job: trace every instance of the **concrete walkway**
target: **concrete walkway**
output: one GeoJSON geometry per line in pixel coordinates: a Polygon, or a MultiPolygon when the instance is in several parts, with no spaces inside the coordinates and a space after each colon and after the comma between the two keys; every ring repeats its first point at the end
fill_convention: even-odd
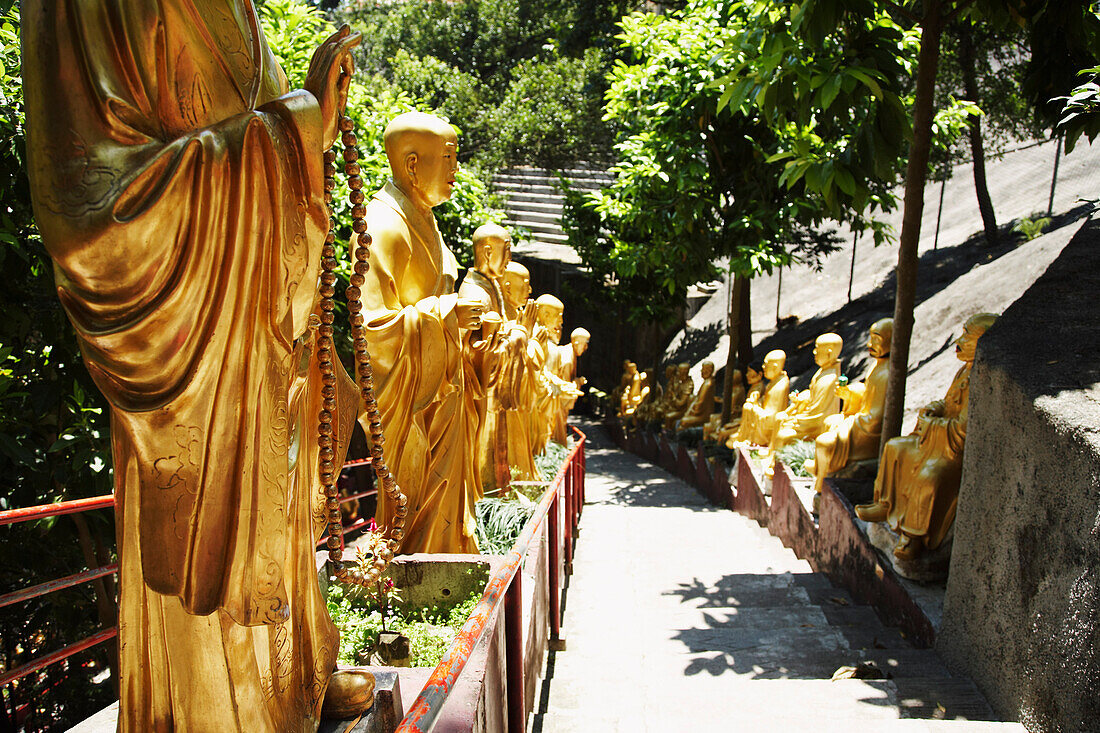
{"type": "Polygon", "coordinates": [[[968,680],[952,679],[932,650],[915,650],[895,631],[882,626],[871,609],[856,604],[754,522],[730,511],[710,506],[693,488],[658,468],[616,448],[596,425],[589,425],[587,500],[565,604],[562,630],[568,649],[551,653],[530,726],[532,733],[699,731],[759,730],[764,731],[951,730],[1022,729],[1016,725],[929,720],[933,718],[993,719],[990,709],[968,680]],[[871,661],[894,678],[829,680],[839,667],[871,661]]]}

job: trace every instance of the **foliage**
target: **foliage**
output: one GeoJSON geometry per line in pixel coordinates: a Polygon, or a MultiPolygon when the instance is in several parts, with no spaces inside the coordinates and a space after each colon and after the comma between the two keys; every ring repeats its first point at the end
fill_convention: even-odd
{"type": "Polygon", "coordinates": [[[605,141],[611,136],[607,124],[603,121],[601,99],[606,86],[604,79],[606,68],[605,54],[593,47],[578,58],[555,56],[520,61],[512,70],[512,79],[500,103],[492,112],[490,127],[493,136],[485,157],[491,163],[501,165],[531,164],[553,169],[563,168],[575,161],[598,161],[607,156],[605,141]]]}
{"type": "Polygon", "coordinates": [[[1088,76],[1089,80],[1073,89],[1072,94],[1067,97],[1056,97],[1054,101],[1063,101],[1064,105],[1061,118],[1057,124],[1058,129],[1065,133],[1064,145],[1066,154],[1071,152],[1079,139],[1083,134],[1091,143],[1100,133],[1100,66],[1085,68],[1079,73],[1083,76],[1088,76]]]}
{"type": "Polygon", "coordinates": [[[1029,217],[1023,217],[1019,219],[1011,230],[1022,235],[1025,241],[1030,241],[1042,235],[1047,226],[1049,226],[1052,220],[1051,218],[1040,213],[1034,213],[1029,217]]]}
{"type": "MultiPolygon", "coordinates": [[[[82,363],[74,333],[56,295],[51,262],[42,245],[33,218],[26,171],[18,8],[0,15],[0,274],[6,283],[0,298],[4,317],[0,323],[0,468],[6,480],[0,499],[0,510],[111,493],[112,482],[107,407],[82,363]]],[[[114,518],[109,510],[79,516],[52,518],[0,528],[0,594],[111,562],[114,518]]],[[[0,668],[10,669],[114,623],[112,582],[83,586],[0,609],[0,668]],[[96,591],[103,606],[97,614],[96,591]]],[[[90,679],[104,667],[106,645],[5,688],[4,705],[0,707],[0,727],[14,729],[13,712],[24,705],[27,729],[54,726],[64,729],[106,705],[113,695],[109,678],[94,684],[90,679]]]]}
{"type": "Polygon", "coordinates": [[[480,599],[482,594],[477,590],[452,608],[444,609],[438,607],[393,613],[389,617],[388,627],[384,625],[382,615],[374,606],[373,597],[356,588],[335,584],[328,588],[327,609],[340,632],[340,646],[337,663],[354,666],[362,663],[356,658],[361,651],[372,649],[377,642],[380,631],[387,630],[404,635],[410,639],[410,664],[415,667],[433,667],[439,662],[480,599]]]}
{"type": "Polygon", "coordinates": [[[515,492],[509,497],[488,497],[480,500],[475,504],[476,524],[476,537],[481,554],[496,555],[507,554],[519,536],[524,526],[534,511],[535,504],[522,493],[515,492]]]}
{"type": "Polygon", "coordinates": [[[549,482],[553,480],[564,463],[573,445],[573,441],[570,437],[568,446],[563,446],[553,441],[548,442],[543,452],[535,457],[535,465],[543,481],[549,482]]]}
{"type": "Polygon", "coordinates": [[[815,441],[808,441],[796,440],[778,451],[776,455],[777,459],[787,466],[795,476],[812,479],[812,475],[805,470],[804,463],[815,458],[815,441]]]}
{"type": "Polygon", "coordinates": [[[367,40],[360,52],[363,68],[378,79],[378,83],[421,99],[461,125],[465,133],[459,159],[489,166],[531,164],[558,167],[582,160],[607,157],[607,138],[598,112],[614,22],[633,4],[618,0],[553,2],[549,0],[411,0],[402,3],[346,2],[335,14],[363,31],[367,40]]]}

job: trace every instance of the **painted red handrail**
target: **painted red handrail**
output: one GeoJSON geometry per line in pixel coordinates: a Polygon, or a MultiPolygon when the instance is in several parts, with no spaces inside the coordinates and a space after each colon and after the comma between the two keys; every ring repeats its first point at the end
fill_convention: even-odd
{"type": "MultiPolygon", "coordinates": [[[[105,508],[111,508],[115,505],[114,494],[89,498],[65,501],[31,507],[0,511],[0,526],[36,520],[48,517],[72,514],[105,508]]],[[[0,608],[89,582],[117,572],[118,564],[111,564],[32,586],[0,596],[0,608]]],[[[0,687],[117,636],[117,627],[111,627],[59,650],[33,660],[0,676],[0,687]]],[[[341,497],[341,504],[378,493],[374,488],[346,497],[341,497]]],[[[348,468],[369,465],[373,460],[369,457],[346,462],[342,468],[348,468]]],[[[343,529],[341,540],[349,532],[362,528],[369,523],[365,520],[360,520],[343,529]]],[[[327,535],[318,545],[324,544],[327,540],[327,535]]]]}
{"type": "MultiPolygon", "coordinates": [[[[489,620],[497,615],[528,551],[531,541],[537,534],[564,486],[567,473],[583,453],[586,436],[574,427],[579,439],[570,452],[502,564],[492,576],[481,599],[437,666],[398,727],[396,733],[426,733],[431,730],[465,666],[484,634],[489,620]]],[[[567,525],[573,519],[567,515],[567,525]]]]}
{"type": "Polygon", "coordinates": [[[0,511],[0,526],[39,519],[49,517],[76,513],[114,506],[114,498],[113,494],[89,498],[59,502],[31,507],[0,511]]]}
{"type": "Polygon", "coordinates": [[[117,636],[117,627],[111,627],[64,648],[33,660],[22,666],[0,674],[0,687],[64,659],[117,636]]]}

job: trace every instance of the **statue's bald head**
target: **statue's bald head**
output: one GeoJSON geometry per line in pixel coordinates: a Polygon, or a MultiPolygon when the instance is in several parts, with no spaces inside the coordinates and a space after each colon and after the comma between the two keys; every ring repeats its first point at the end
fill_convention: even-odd
{"type": "Polygon", "coordinates": [[[564,305],[559,299],[550,294],[542,294],[535,301],[537,322],[547,330],[554,344],[560,341],[563,319],[564,305]]]}
{"type": "Polygon", "coordinates": [[[529,272],[525,266],[513,261],[508,263],[501,278],[501,288],[504,299],[513,307],[521,307],[529,297],[531,289],[529,272]]]}
{"type": "Polygon", "coordinates": [[[386,126],[383,136],[384,146],[395,185],[404,193],[418,203],[430,208],[449,199],[457,165],[457,135],[453,127],[440,117],[422,112],[408,112],[397,116],[386,126]]]}
{"type": "Polygon", "coordinates": [[[472,240],[475,264],[475,269],[490,277],[501,277],[511,260],[511,236],[507,229],[495,223],[487,223],[477,228],[472,235],[472,240]]]}

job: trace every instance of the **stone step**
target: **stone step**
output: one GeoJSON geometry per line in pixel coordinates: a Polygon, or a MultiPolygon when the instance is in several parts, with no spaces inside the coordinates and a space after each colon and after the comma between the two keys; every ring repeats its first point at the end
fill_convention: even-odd
{"type": "Polygon", "coordinates": [[[537,194],[563,196],[560,187],[555,183],[547,183],[527,181],[509,182],[494,182],[493,188],[504,195],[509,195],[513,193],[525,193],[529,194],[533,193],[537,194]]]}
{"type": "MultiPolygon", "coordinates": [[[[530,231],[532,235],[540,235],[548,238],[548,241],[565,243],[568,239],[559,226],[528,221],[526,220],[519,220],[506,218],[504,221],[504,226],[515,227],[521,227],[530,231]]],[[[537,236],[535,238],[541,238],[537,236]]]]}
{"type": "Polygon", "coordinates": [[[512,211],[521,211],[540,212],[560,216],[562,212],[562,204],[549,201],[542,200],[530,201],[510,201],[506,203],[506,208],[512,211]]]}
{"type": "Polygon", "coordinates": [[[560,230],[561,215],[557,213],[550,213],[542,211],[535,211],[524,209],[517,209],[512,207],[508,207],[508,214],[515,220],[522,222],[527,226],[534,224],[540,224],[553,226],[560,230]]]}
{"type": "Polygon", "coordinates": [[[998,718],[971,680],[952,677],[935,676],[931,677],[898,677],[890,681],[897,687],[897,697],[902,717],[928,719],[958,719],[994,721],[998,718]]]}

